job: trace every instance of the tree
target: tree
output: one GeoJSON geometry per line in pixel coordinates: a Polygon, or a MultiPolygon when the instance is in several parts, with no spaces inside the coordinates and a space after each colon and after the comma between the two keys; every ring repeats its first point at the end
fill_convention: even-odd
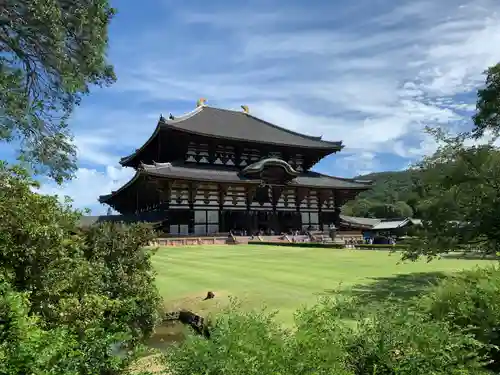
{"type": "Polygon", "coordinates": [[[75,169],[76,153],[66,122],[75,106],[79,104],[83,95],[89,92],[90,86],[110,84],[116,79],[112,68],[107,62],[105,55],[108,41],[107,27],[115,12],[106,0],[4,0],[0,11],[0,141],[20,140],[20,157],[38,171],[44,171],[59,182],[70,177],[75,169]]]}
{"type": "Polygon", "coordinates": [[[412,242],[406,257],[415,258],[421,255],[433,256],[462,249],[480,250],[486,254],[500,252],[500,150],[490,144],[465,147],[464,142],[467,136],[463,134],[455,137],[440,138],[443,144],[434,155],[424,159],[420,164],[423,174],[423,183],[426,195],[419,207],[424,226],[416,231],[417,237],[412,242]]]}
{"type": "Polygon", "coordinates": [[[424,226],[416,231],[417,236],[411,243],[408,251],[405,256],[414,259],[421,255],[434,256],[438,254],[464,249],[480,251],[487,254],[500,252],[500,149],[494,146],[494,142],[500,134],[500,63],[486,70],[485,86],[478,91],[476,112],[473,117],[474,125],[472,131],[451,136],[440,129],[428,129],[441,145],[433,156],[425,158],[418,166],[424,177],[422,187],[425,197],[419,206],[424,226]],[[469,146],[466,141],[478,140],[484,136],[490,138],[488,143],[469,146]]]}
{"type": "MultiPolygon", "coordinates": [[[[13,327],[17,327],[16,322],[23,322],[18,340],[12,341],[7,338],[18,333],[12,332],[0,337],[0,363],[3,354],[16,353],[28,366],[35,357],[40,367],[46,359],[47,372],[52,374],[50,365],[57,363],[58,368],[67,370],[56,373],[113,375],[121,373],[136,356],[140,348],[139,343],[150,335],[159,318],[160,298],[154,283],[154,271],[150,260],[152,253],[145,246],[155,237],[151,228],[139,224],[127,226],[116,223],[106,223],[94,226],[84,231],[78,230],[77,225],[81,215],[73,210],[69,204],[59,202],[57,197],[36,194],[31,190],[38,185],[20,168],[0,164],[0,317],[13,327]],[[123,357],[110,353],[110,345],[119,341],[129,349],[123,357]],[[30,355],[19,353],[18,347],[35,351],[30,355]],[[7,315],[2,312],[13,309],[18,312],[7,315]],[[48,346],[39,340],[46,336],[48,346]],[[30,332],[38,336],[29,339],[30,332]],[[16,299],[23,299],[17,304],[16,299]]],[[[11,368],[5,373],[27,373],[23,368],[18,372],[11,368]]],[[[20,365],[13,360],[12,366],[20,365]]]]}
{"type": "Polygon", "coordinates": [[[397,201],[393,203],[386,203],[378,201],[373,201],[366,199],[359,199],[350,204],[346,205],[343,209],[342,212],[347,215],[360,217],[379,218],[383,218],[392,219],[394,218],[413,217],[413,210],[405,201],[397,201]]]}
{"type": "Polygon", "coordinates": [[[491,133],[494,137],[498,137],[500,134],[500,63],[499,63],[489,68],[486,72],[486,78],[485,87],[478,91],[478,98],[476,106],[476,113],[473,118],[474,124],[475,125],[470,135],[473,139],[478,139],[484,136],[487,132],[491,133]]]}
{"type": "Polygon", "coordinates": [[[421,183],[420,171],[415,169],[408,169],[408,170],[393,172],[381,172],[355,177],[360,179],[373,181],[373,187],[370,189],[359,194],[356,199],[350,201],[342,208],[342,212],[347,215],[355,216],[388,218],[414,216],[419,218],[418,204],[421,198],[419,191],[421,183]]]}

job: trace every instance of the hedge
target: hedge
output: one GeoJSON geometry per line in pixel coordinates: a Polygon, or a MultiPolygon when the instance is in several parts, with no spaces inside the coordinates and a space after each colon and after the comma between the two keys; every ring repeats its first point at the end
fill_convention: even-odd
{"type": "MultiPolygon", "coordinates": [[[[258,241],[249,241],[248,244],[255,245],[266,245],[279,246],[298,247],[321,248],[332,248],[341,249],[346,248],[346,244],[328,243],[302,242],[280,242],[258,241]]],[[[358,249],[368,249],[379,250],[384,249],[399,250],[403,250],[407,248],[407,245],[397,244],[398,245],[380,244],[355,244],[354,247],[358,249]]]]}
{"type": "Polygon", "coordinates": [[[353,245],[357,248],[362,249],[391,249],[400,250],[407,249],[408,245],[400,244],[393,245],[387,244],[357,244],[353,245]]]}
{"type": "Polygon", "coordinates": [[[249,241],[248,244],[255,245],[266,245],[279,246],[298,247],[321,248],[335,248],[340,249],[345,247],[344,244],[321,243],[307,242],[274,242],[254,241],[249,241]]]}

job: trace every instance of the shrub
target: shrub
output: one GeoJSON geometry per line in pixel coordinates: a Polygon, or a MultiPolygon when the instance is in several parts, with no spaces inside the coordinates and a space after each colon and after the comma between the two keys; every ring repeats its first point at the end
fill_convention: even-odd
{"type": "Polygon", "coordinates": [[[387,304],[375,311],[366,319],[358,319],[358,327],[349,338],[346,344],[346,349],[350,368],[354,369],[354,374],[400,375],[451,374],[487,374],[483,369],[484,361],[477,353],[483,346],[470,336],[452,330],[446,322],[434,321],[428,321],[425,316],[399,304],[387,304]]]}
{"type": "Polygon", "coordinates": [[[206,375],[235,374],[292,374],[288,367],[290,362],[288,346],[292,336],[273,320],[274,314],[265,311],[247,312],[242,311],[234,303],[216,318],[213,324],[216,328],[212,332],[210,340],[206,340],[197,336],[189,335],[186,342],[168,351],[165,357],[165,364],[173,374],[202,374],[206,375]]]}
{"type": "Polygon", "coordinates": [[[325,243],[303,242],[295,242],[297,243],[289,242],[275,242],[255,241],[249,241],[248,244],[253,245],[264,245],[292,247],[323,248],[328,248],[341,249],[345,247],[343,244],[325,243]]]}
{"type": "Polygon", "coordinates": [[[361,249],[385,249],[397,251],[398,250],[405,250],[407,247],[407,245],[401,244],[389,245],[391,244],[356,244],[355,247],[361,249]]]}
{"type": "Polygon", "coordinates": [[[350,301],[339,303],[335,300],[326,299],[314,306],[302,309],[296,313],[296,326],[294,331],[286,331],[274,322],[273,315],[260,312],[243,312],[234,309],[226,312],[217,319],[212,339],[207,341],[193,336],[185,343],[170,350],[165,357],[166,363],[172,374],[291,374],[304,374],[376,375],[483,374],[481,358],[476,354],[481,344],[471,337],[451,330],[446,322],[428,322],[424,315],[393,305],[383,307],[368,316],[358,317],[358,327],[352,327],[342,319],[345,309],[351,311],[354,305],[350,301]]]}
{"type": "Polygon", "coordinates": [[[489,358],[492,362],[489,367],[496,370],[500,369],[500,353],[497,349],[500,345],[500,337],[499,333],[500,321],[500,267],[497,265],[484,268],[479,268],[469,271],[464,271],[445,279],[428,293],[418,300],[418,306],[430,319],[449,322],[458,331],[469,333],[482,343],[488,345],[487,352],[489,358]]]}
{"type": "Polygon", "coordinates": [[[75,368],[71,368],[65,360],[77,346],[73,336],[64,328],[49,330],[44,330],[38,325],[39,317],[33,315],[29,317],[29,302],[27,293],[14,292],[8,283],[4,280],[0,280],[0,374],[10,375],[25,374],[36,374],[73,375],[78,373],[75,368]]]}
{"type": "MultiPolygon", "coordinates": [[[[160,299],[153,283],[154,274],[150,260],[151,252],[144,248],[152,236],[151,229],[140,225],[126,226],[115,224],[100,225],[80,233],[76,226],[81,213],[72,210],[68,203],[60,204],[56,198],[37,194],[32,191],[36,184],[25,171],[0,164],[0,277],[11,286],[13,293],[19,293],[27,298],[26,308],[28,317],[38,317],[31,322],[42,332],[47,332],[48,336],[64,331],[73,347],[72,353],[64,358],[64,365],[80,374],[119,374],[138,354],[140,347],[139,342],[150,334],[157,320],[160,299]],[[110,351],[111,344],[121,341],[128,350],[121,356],[110,351]]],[[[0,344],[9,352],[9,343],[1,339],[0,344]]]]}

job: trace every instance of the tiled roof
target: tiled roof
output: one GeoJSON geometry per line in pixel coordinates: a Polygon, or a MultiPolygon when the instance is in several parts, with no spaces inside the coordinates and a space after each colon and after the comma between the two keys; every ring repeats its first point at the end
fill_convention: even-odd
{"type": "MultiPolygon", "coordinates": [[[[184,180],[224,183],[237,183],[260,184],[261,180],[243,176],[238,168],[232,168],[225,166],[217,167],[213,165],[197,165],[166,163],[156,163],[153,165],[141,164],[135,176],[118,190],[110,194],[100,196],[99,201],[104,204],[111,198],[119,194],[137,182],[141,184],[138,177],[145,176],[184,180]]],[[[305,187],[356,190],[366,190],[371,187],[371,183],[363,182],[324,175],[316,172],[309,171],[301,173],[298,177],[291,180],[287,185],[293,187],[305,187]]]]}
{"type": "Polygon", "coordinates": [[[270,123],[245,112],[217,108],[206,106],[200,106],[194,111],[184,116],[181,116],[174,119],[162,119],[160,126],[180,129],[195,133],[222,138],[233,139],[271,144],[296,146],[314,148],[340,149],[343,146],[341,142],[324,141],[319,136],[311,136],[292,131],[270,123]]]}
{"type": "Polygon", "coordinates": [[[372,218],[356,217],[344,215],[340,215],[340,219],[345,222],[351,224],[363,226],[373,227],[381,222],[381,219],[372,218]]]}
{"type": "Polygon", "coordinates": [[[129,162],[150,144],[156,140],[162,129],[171,129],[191,134],[220,139],[258,143],[279,146],[287,146],[320,150],[330,153],[340,151],[343,147],[341,141],[324,141],[321,136],[311,136],[296,132],[270,123],[245,112],[216,108],[203,105],[188,114],[168,119],[161,117],[156,128],[148,140],[138,149],[133,153],[122,158],[120,163],[124,165],[129,162]]]}
{"type": "Polygon", "coordinates": [[[394,220],[384,219],[371,218],[355,217],[343,215],[340,215],[341,220],[347,223],[355,226],[358,225],[361,227],[367,227],[373,230],[388,230],[400,228],[406,226],[407,224],[420,225],[422,224],[421,220],[417,219],[407,218],[394,220]]]}
{"type": "MultiPolygon", "coordinates": [[[[235,167],[230,169],[227,166],[219,168],[215,168],[211,165],[204,166],[200,165],[189,166],[189,164],[177,165],[170,163],[157,163],[154,165],[142,165],[142,170],[148,174],[163,177],[221,182],[260,182],[241,175],[239,169],[235,167]]],[[[334,177],[315,172],[309,171],[301,174],[292,180],[289,185],[294,186],[300,186],[319,187],[344,189],[368,189],[372,185],[366,182],[361,183],[354,180],[334,177]]]]}

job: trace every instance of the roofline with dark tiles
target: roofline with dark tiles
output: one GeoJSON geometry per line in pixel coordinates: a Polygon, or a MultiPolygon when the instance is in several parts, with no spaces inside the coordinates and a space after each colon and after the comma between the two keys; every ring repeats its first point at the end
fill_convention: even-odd
{"type": "MultiPolygon", "coordinates": [[[[205,178],[197,176],[187,176],[174,173],[167,175],[158,171],[152,171],[155,169],[160,169],[165,168],[165,166],[159,167],[153,165],[141,164],[141,168],[137,170],[134,176],[125,184],[117,190],[105,195],[101,195],[99,198],[99,203],[104,203],[111,198],[119,194],[130,186],[140,178],[146,176],[155,177],[161,179],[166,179],[186,181],[194,181],[218,183],[222,184],[226,183],[242,185],[260,185],[261,181],[257,179],[219,180],[212,178],[205,178]]],[[[308,172],[319,175],[319,176],[352,183],[359,184],[359,186],[339,187],[334,187],[297,183],[293,180],[289,183],[282,185],[284,186],[317,189],[344,190],[362,191],[370,189],[371,185],[365,185],[353,180],[331,176],[314,172],[308,172]]],[[[195,170],[200,168],[191,168],[195,170]]],[[[191,167],[186,167],[184,168],[188,169],[191,167]]],[[[301,174],[297,177],[300,178],[301,174]]]]}
{"type": "Polygon", "coordinates": [[[154,131],[141,147],[137,149],[131,154],[120,159],[120,164],[123,165],[130,161],[148,146],[156,137],[163,128],[168,129],[174,129],[189,134],[193,134],[209,138],[218,139],[225,139],[234,141],[245,142],[256,144],[264,144],[280,146],[288,146],[303,149],[329,150],[333,153],[340,151],[344,148],[342,141],[327,141],[322,139],[322,136],[312,136],[290,130],[280,126],[271,123],[248,113],[202,105],[194,110],[178,117],[173,120],[168,120],[161,116],[158,121],[154,131]],[[255,141],[247,140],[239,138],[219,136],[214,135],[181,128],[175,125],[181,122],[185,121],[200,113],[205,108],[209,108],[244,115],[278,130],[310,140],[321,142],[325,144],[324,146],[309,146],[271,142],[255,141]]]}

